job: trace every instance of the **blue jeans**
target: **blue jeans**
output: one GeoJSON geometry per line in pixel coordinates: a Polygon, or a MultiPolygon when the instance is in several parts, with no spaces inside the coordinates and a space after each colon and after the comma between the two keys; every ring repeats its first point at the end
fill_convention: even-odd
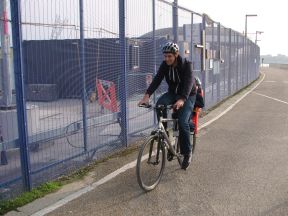
{"type": "MultiPolygon", "coordinates": [[[[190,127],[189,125],[193,110],[196,98],[195,94],[194,96],[189,96],[189,97],[185,102],[182,108],[177,111],[178,116],[179,130],[180,151],[180,153],[184,155],[189,154],[192,152],[192,147],[190,139],[190,127]]],[[[176,103],[177,100],[180,99],[180,96],[172,93],[167,92],[160,97],[157,102],[156,105],[170,105],[176,103]]],[[[167,112],[163,112],[163,118],[167,118],[167,112]]],[[[159,122],[159,113],[157,113],[158,120],[159,122]]]]}

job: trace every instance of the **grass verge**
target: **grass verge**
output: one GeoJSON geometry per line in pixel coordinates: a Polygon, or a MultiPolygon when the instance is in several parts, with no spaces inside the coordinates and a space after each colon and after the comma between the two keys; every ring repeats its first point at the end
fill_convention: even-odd
{"type": "Polygon", "coordinates": [[[16,209],[19,207],[31,202],[36,199],[40,198],[52,192],[56,191],[61,187],[61,183],[59,182],[49,182],[44,184],[43,184],[29,192],[25,192],[16,198],[11,200],[1,201],[0,206],[0,215],[3,215],[8,212],[16,209]]]}

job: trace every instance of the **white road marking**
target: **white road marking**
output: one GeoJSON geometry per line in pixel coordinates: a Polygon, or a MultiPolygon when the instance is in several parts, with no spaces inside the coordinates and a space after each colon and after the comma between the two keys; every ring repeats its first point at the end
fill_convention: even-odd
{"type": "Polygon", "coordinates": [[[288,81],[275,81],[271,80],[267,80],[263,82],[270,83],[275,83],[280,82],[286,84],[288,84],[288,81]]]}
{"type": "Polygon", "coordinates": [[[279,102],[283,103],[288,105],[288,102],[282,100],[272,97],[262,94],[261,93],[253,92],[255,94],[268,98],[276,101],[279,102]]]}
{"type": "MultiPolygon", "coordinates": [[[[63,206],[69,202],[76,199],[85,194],[95,189],[99,186],[109,181],[117,176],[122,173],[136,166],[137,160],[135,160],[132,162],[127,164],[113,172],[103,178],[92,184],[73,193],[53,204],[31,215],[34,216],[42,216],[51,212],[57,209],[58,208],[63,206]]],[[[199,127],[199,130],[204,129],[202,128],[206,127],[221,117],[228,112],[245,97],[260,85],[263,81],[265,77],[265,73],[264,75],[258,84],[251,89],[235,102],[220,114],[216,117],[205,123],[199,127]]],[[[147,155],[143,156],[147,158],[147,155]]]]}
{"type": "Polygon", "coordinates": [[[266,80],[268,81],[263,81],[266,82],[271,83],[275,83],[277,81],[272,81],[266,80]]]}

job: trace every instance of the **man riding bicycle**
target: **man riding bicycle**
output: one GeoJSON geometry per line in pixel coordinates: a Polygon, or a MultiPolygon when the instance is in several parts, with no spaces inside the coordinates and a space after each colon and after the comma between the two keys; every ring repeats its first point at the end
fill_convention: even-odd
{"type": "MultiPolygon", "coordinates": [[[[174,109],[177,110],[178,115],[179,129],[180,149],[180,153],[184,156],[182,165],[182,169],[187,169],[191,162],[192,156],[192,147],[190,139],[190,127],[189,125],[196,97],[196,88],[194,75],[192,70],[191,63],[179,55],[179,48],[177,44],[172,42],[167,42],[162,49],[164,56],[164,60],[161,64],[156,75],[147,90],[144,96],[138,105],[144,104],[148,104],[150,96],[152,95],[159,86],[164,78],[164,76],[168,86],[168,91],[160,97],[155,106],[162,105],[169,105],[174,104],[174,109]]],[[[162,117],[167,118],[167,112],[164,112],[162,117]]],[[[158,119],[159,121],[159,113],[157,113],[158,119]]]]}

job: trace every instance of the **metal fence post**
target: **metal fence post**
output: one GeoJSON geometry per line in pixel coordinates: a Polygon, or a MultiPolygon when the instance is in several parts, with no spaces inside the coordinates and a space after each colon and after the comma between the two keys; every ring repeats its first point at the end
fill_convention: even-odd
{"type": "Polygon", "coordinates": [[[247,39],[247,47],[246,45],[247,51],[246,50],[247,54],[247,57],[246,55],[247,61],[247,86],[249,83],[249,74],[250,60],[249,59],[250,55],[249,57],[250,50],[249,46],[249,42],[247,39]]]}
{"type": "Polygon", "coordinates": [[[223,35],[224,41],[223,40],[224,45],[224,49],[223,51],[224,61],[224,68],[223,66],[224,70],[224,75],[223,73],[224,77],[224,98],[226,95],[226,63],[227,65],[226,58],[226,51],[227,47],[226,38],[226,29],[225,26],[223,30],[224,36],[223,35]]]}
{"type": "Polygon", "coordinates": [[[174,0],[173,5],[173,30],[174,42],[177,43],[178,43],[178,0],[174,0]]]}
{"type": "Polygon", "coordinates": [[[243,48],[242,51],[242,55],[241,59],[242,63],[241,78],[242,79],[241,88],[244,86],[245,79],[244,78],[246,69],[245,66],[245,55],[246,57],[245,51],[246,53],[245,44],[245,38],[246,37],[242,36],[242,40],[243,38],[242,43],[243,48]]]}
{"type": "Polygon", "coordinates": [[[219,67],[219,71],[217,75],[217,102],[219,102],[221,97],[220,89],[221,73],[221,66],[220,68],[221,60],[221,26],[219,22],[218,24],[217,31],[218,53],[218,59],[220,62],[219,67]]]}
{"type": "Polygon", "coordinates": [[[255,49],[255,44],[252,43],[252,47],[253,59],[253,72],[252,70],[253,74],[253,80],[255,80],[256,76],[255,77],[256,72],[255,74],[256,69],[256,65],[257,63],[255,49]]]}
{"type": "Polygon", "coordinates": [[[87,112],[86,108],[87,100],[86,81],[85,59],[85,47],[84,28],[84,17],[83,4],[83,0],[79,0],[80,18],[80,60],[82,79],[82,102],[83,122],[83,128],[84,146],[84,150],[87,151],[87,112]]]}
{"type": "Polygon", "coordinates": [[[127,147],[128,145],[128,118],[127,120],[128,115],[127,96],[127,81],[126,60],[126,48],[125,27],[125,0],[119,0],[119,33],[120,39],[119,37],[120,43],[120,63],[121,67],[120,80],[120,85],[123,92],[120,94],[121,114],[120,112],[121,118],[121,123],[120,121],[121,129],[121,135],[122,141],[127,147]]]}
{"type": "Polygon", "coordinates": [[[249,84],[251,77],[251,73],[250,75],[251,71],[250,73],[251,65],[251,55],[250,40],[247,45],[247,53],[248,65],[247,69],[248,73],[248,84],[249,84]]]}
{"type": "Polygon", "coordinates": [[[258,53],[258,45],[256,45],[256,46],[255,50],[256,48],[255,53],[256,51],[255,55],[257,56],[257,61],[256,70],[255,74],[256,72],[255,77],[256,75],[255,80],[258,76],[258,72],[260,65],[260,53],[258,53]]]}
{"type": "Polygon", "coordinates": [[[231,60],[232,56],[231,58],[232,51],[231,53],[232,46],[231,48],[231,34],[232,32],[230,27],[229,29],[229,53],[228,51],[229,58],[228,56],[229,60],[228,79],[228,95],[231,95],[231,89],[232,77],[232,73],[231,60]]]}
{"type": "Polygon", "coordinates": [[[238,91],[239,85],[238,87],[239,77],[239,35],[237,32],[236,37],[236,45],[237,43],[236,47],[237,51],[236,56],[236,91],[238,91]]]}
{"type": "Polygon", "coordinates": [[[257,52],[257,45],[253,45],[255,46],[254,51],[256,53],[254,53],[256,61],[255,68],[255,80],[257,77],[257,68],[259,64],[257,52]]]}
{"type": "Polygon", "coordinates": [[[28,139],[27,118],[26,107],[24,87],[24,71],[23,62],[22,43],[21,20],[21,8],[20,1],[10,0],[11,10],[12,26],[13,48],[13,54],[15,81],[16,97],[18,128],[18,139],[20,146],[21,167],[22,173],[23,185],[26,190],[31,190],[32,188],[31,176],[29,151],[28,146],[28,139]]]}
{"type": "Polygon", "coordinates": [[[254,80],[255,78],[255,64],[256,66],[255,61],[255,54],[254,50],[255,44],[252,43],[251,45],[252,51],[252,58],[253,56],[251,66],[252,66],[251,70],[251,74],[252,76],[251,80],[254,80]]]}
{"type": "Polygon", "coordinates": [[[247,80],[246,84],[247,86],[249,82],[248,67],[249,63],[248,62],[248,40],[249,39],[245,38],[245,49],[246,57],[245,55],[246,62],[246,66],[245,64],[246,68],[245,67],[246,71],[246,82],[247,80]]]}
{"type": "Polygon", "coordinates": [[[248,59],[248,85],[250,83],[251,77],[251,70],[250,72],[251,68],[251,63],[252,59],[251,56],[252,58],[251,53],[251,44],[249,41],[248,48],[249,46],[248,53],[248,57],[247,55],[248,59]]]}
{"type": "MultiPolygon", "coordinates": [[[[156,63],[157,65],[156,58],[156,40],[155,36],[156,26],[156,9],[155,4],[156,4],[155,0],[153,0],[152,3],[152,17],[153,21],[152,19],[153,29],[153,58],[154,70],[153,72],[154,76],[155,76],[157,72],[156,63]]],[[[155,111],[153,115],[154,123],[155,125],[157,122],[157,116],[155,111]]],[[[153,104],[156,104],[156,94],[153,94],[153,104]]]]}
{"type": "Polygon", "coordinates": [[[256,70],[258,61],[257,57],[256,52],[256,46],[258,45],[254,44],[253,45],[253,49],[254,63],[254,67],[255,65],[253,73],[254,77],[254,81],[256,78],[256,74],[257,68],[256,70]]]}
{"type": "MultiPolygon", "coordinates": [[[[213,53],[212,56],[209,57],[210,59],[209,58],[209,62],[210,60],[212,58],[213,61],[214,61],[214,21],[212,21],[212,40],[210,48],[211,51],[212,49],[213,53]]],[[[212,100],[214,104],[214,87],[215,79],[214,70],[214,66],[212,66],[212,100]]],[[[210,61],[209,63],[209,66],[210,65],[210,61]]],[[[213,64],[215,63],[213,62],[213,64]]],[[[210,70],[210,66],[209,67],[210,70]]],[[[210,74],[210,71],[209,72],[210,74]]]]}
{"type": "Polygon", "coordinates": [[[256,60],[255,75],[255,80],[257,77],[257,72],[258,68],[257,70],[259,64],[258,49],[257,50],[258,47],[255,43],[255,56],[256,60]]]}
{"type": "MultiPolygon", "coordinates": [[[[194,16],[192,12],[191,14],[191,51],[190,55],[191,59],[191,62],[193,62],[193,54],[194,50],[193,35],[193,30],[194,16]]],[[[193,67],[192,68],[193,70],[193,67]]]]}
{"type": "Polygon", "coordinates": [[[204,100],[206,105],[206,17],[204,14],[202,17],[201,34],[201,43],[203,47],[202,50],[202,56],[201,60],[202,66],[202,74],[203,72],[202,80],[204,95],[204,100]]]}

